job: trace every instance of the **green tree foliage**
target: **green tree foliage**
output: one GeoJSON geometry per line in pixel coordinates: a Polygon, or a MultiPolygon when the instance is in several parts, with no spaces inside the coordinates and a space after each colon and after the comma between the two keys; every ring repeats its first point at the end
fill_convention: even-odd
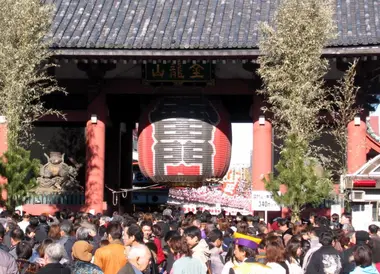
{"type": "Polygon", "coordinates": [[[282,0],[272,23],[262,25],[262,38],[259,46],[262,54],[259,60],[260,67],[258,71],[263,80],[264,86],[261,92],[267,99],[270,111],[273,115],[273,123],[276,134],[284,144],[281,149],[280,160],[276,167],[278,173],[272,175],[266,186],[273,194],[277,202],[293,210],[293,219],[297,219],[305,202],[317,204],[328,198],[332,189],[332,181],[328,175],[323,172],[318,176],[316,169],[318,165],[325,164],[321,153],[321,147],[313,145],[322,135],[324,128],[320,114],[328,108],[330,91],[325,88],[324,76],[329,70],[328,60],[321,58],[323,49],[334,36],[335,32],[332,3],[330,0],[282,0]],[[281,184],[287,188],[287,193],[281,196],[277,195],[281,184]]]}
{"type": "Polygon", "coordinates": [[[16,147],[9,150],[4,154],[0,162],[0,174],[7,178],[7,184],[2,185],[2,188],[7,191],[7,197],[6,204],[9,209],[13,209],[17,206],[22,204],[25,200],[33,195],[37,185],[37,178],[39,174],[40,164],[39,160],[30,158],[30,152],[20,147],[16,147]]]}
{"type": "Polygon", "coordinates": [[[298,140],[296,136],[292,135],[285,140],[285,143],[280,153],[280,159],[275,168],[277,169],[278,175],[271,174],[269,180],[265,181],[266,189],[272,193],[275,201],[280,204],[292,210],[292,221],[298,220],[301,213],[305,205],[310,204],[318,205],[324,199],[330,195],[332,185],[328,175],[319,166],[317,160],[311,157],[305,157],[308,152],[307,142],[298,140]],[[286,193],[279,195],[280,185],[285,185],[287,189],[286,193]]]}
{"type": "Polygon", "coordinates": [[[0,0],[0,115],[6,116],[8,124],[8,141],[9,147],[16,147],[20,145],[28,144],[33,140],[32,131],[33,123],[44,115],[53,114],[60,115],[60,113],[52,109],[46,108],[42,100],[45,95],[62,90],[57,84],[56,80],[47,73],[48,69],[52,67],[48,60],[53,54],[49,47],[49,39],[47,39],[52,19],[52,7],[44,4],[39,0],[0,0]]]}

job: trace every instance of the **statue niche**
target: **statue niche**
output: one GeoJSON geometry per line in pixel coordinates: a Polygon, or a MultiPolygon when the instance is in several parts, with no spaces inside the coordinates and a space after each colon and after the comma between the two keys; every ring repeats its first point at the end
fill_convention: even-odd
{"type": "Polygon", "coordinates": [[[47,159],[47,163],[41,167],[40,172],[40,177],[37,178],[37,182],[39,183],[39,187],[37,188],[37,192],[49,193],[53,192],[76,191],[82,191],[83,189],[80,185],[76,178],[78,174],[78,171],[81,165],[76,164],[75,167],[67,165],[64,161],[64,156],[66,155],[59,152],[50,152],[50,156],[44,154],[47,159]]]}

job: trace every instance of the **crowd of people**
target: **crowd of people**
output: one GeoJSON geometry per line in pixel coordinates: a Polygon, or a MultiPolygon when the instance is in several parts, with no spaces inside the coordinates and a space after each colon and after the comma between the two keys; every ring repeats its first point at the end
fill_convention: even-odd
{"type": "Polygon", "coordinates": [[[33,273],[50,274],[82,274],[86,273],[105,274],[250,274],[296,274],[311,273],[339,274],[380,273],[380,245],[379,228],[375,225],[369,226],[368,231],[355,231],[352,226],[349,214],[334,215],[329,218],[322,216],[311,215],[307,222],[292,222],[288,219],[278,218],[267,224],[257,216],[227,215],[223,212],[214,217],[208,211],[185,214],[171,208],[167,208],[162,212],[125,214],[121,215],[116,212],[111,216],[97,215],[66,210],[59,212],[54,216],[43,214],[36,216],[5,211],[0,213],[0,274],[29,274],[33,273]]]}

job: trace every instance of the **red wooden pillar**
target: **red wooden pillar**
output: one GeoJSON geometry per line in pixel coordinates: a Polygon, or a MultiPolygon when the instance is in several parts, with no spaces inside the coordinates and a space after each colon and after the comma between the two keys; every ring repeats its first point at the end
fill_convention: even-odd
{"type": "Polygon", "coordinates": [[[264,119],[266,118],[260,115],[261,100],[259,100],[259,97],[255,97],[252,111],[253,125],[253,139],[252,162],[252,191],[261,190],[265,190],[265,184],[263,180],[268,174],[272,172],[272,159],[273,155],[272,150],[272,126],[270,122],[264,119]]]}
{"type": "Polygon", "coordinates": [[[86,211],[94,210],[97,213],[103,213],[104,187],[104,179],[105,157],[105,123],[107,115],[107,110],[105,94],[102,92],[95,97],[90,103],[88,110],[89,119],[86,125],[86,175],[85,198],[86,211]]]}
{"type": "MultiPolygon", "coordinates": [[[[8,134],[7,128],[7,124],[6,119],[4,116],[0,116],[0,158],[8,149],[7,132],[8,134]]],[[[5,190],[4,189],[1,193],[1,198],[2,200],[6,200],[7,198],[7,191],[5,190]]],[[[0,184],[6,184],[7,182],[6,178],[2,177],[0,177],[0,184]]]]}
{"type": "Polygon", "coordinates": [[[366,163],[366,157],[367,153],[366,148],[366,124],[362,121],[357,121],[355,124],[355,121],[351,121],[348,125],[347,131],[348,129],[347,152],[347,165],[348,173],[353,173],[357,171],[360,167],[366,163]]]}

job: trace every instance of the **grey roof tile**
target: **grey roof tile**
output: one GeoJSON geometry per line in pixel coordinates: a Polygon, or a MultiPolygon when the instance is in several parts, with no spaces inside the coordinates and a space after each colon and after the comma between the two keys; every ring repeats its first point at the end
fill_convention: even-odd
{"type": "Polygon", "coordinates": [[[143,43],[146,36],[147,36],[148,30],[153,32],[155,30],[153,26],[156,23],[152,20],[156,19],[152,16],[154,15],[154,11],[156,7],[158,1],[154,1],[154,2],[150,1],[147,5],[143,16],[141,22],[138,32],[135,39],[134,48],[140,49],[143,48],[143,43]]]}
{"type": "Polygon", "coordinates": [[[105,45],[111,45],[116,48],[122,48],[122,44],[120,44],[116,43],[118,35],[122,30],[124,22],[125,19],[128,13],[128,9],[131,1],[130,0],[126,1],[121,0],[117,2],[117,8],[115,5],[116,14],[114,20],[110,29],[109,35],[108,35],[106,40],[105,41],[105,45]]]}
{"type": "Polygon", "coordinates": [[[147,31],[143,38],[142,44],[141,48],[151,48],[153,43],[153,40],[157,31],[159,25],[161,21],[162,16],[164,7],[165,6],[165,2],[169,2],[173,3],[173,1],[168,1],[160,0],[155,2],[155,7],[152,11],[150,24],[147,28],[147,31]]]}
{"type": "Polygon", "coordinates": [[[91,5],[87,5],[92,1],[79,1],[78,6],[77,4],[75,10],[73,10],[73,23],[70,25],[68,25],[65,31],[63,40],[66,45],[71,46],[75,46],[78,42],[80,38],[80,34],[82,33],[83,29],[82,25],[80,24],[83,24],[82,18],[88,18],[90,14],[91,13],[84,14],[86,9],[87,8],[91,8],[91,5]]]}
{"type": "Polygon", "coordinates": [[[83,45],[88,41],[83,41],[85,36],[84,33],[85,29],[91,18],[95,5],[96,0],[88,0],[90,1],[86,1],[86,6],[85,6],[74,31],[72,32],[70,40],[68,41],[68,45],[71,47],[80,46],[82,43],[83,45]]]}
{"type": "Polygon", "coordinates": [[[208,48],[209,44],[210,36],[212,32],[213,28],[213,26],[216,15],[218,3],[220,1],[206,1],[208,2],[206,16],[204,26],[202,31],[201,32],[199,48],[203,49],[208,48]]]}
{"type": "Polygon", "coordinates": [[[248,40],[249,30],[251,19],[253,15],[254,9],[253,4],[254,0],[244,0],[244,2],[242,10],[242,19],[241,24],[239,28],[239,31],[237,45],[238,48],[245,48],[246,46],[246,41],[248,40]]]}
{"type": "Polygon", "coordinates": [[[142,19],[147,8],[147,4],[148,0],[140,0],[138,7],[137,5],[135,16],[130,28],[129,31],[126,42],[126,46],[129,48],[135,48],[135,42],[138,37],[138,34],[142,24],[143,24],[142,19]]]}
{"type": "Polygon", "coordinates": [[[200,46],[200,42],[203,30],[204,30],[205,26],[207,10],[208,7],[206,2],[204,1],[200,1],[198,8],[197,14],[192,32],[192,34],[189,38],[189,44],[194,46],[192,47],[197,48],[201,47],[200,46]]]}
{"type": "Polygon", "coordinates": [[[165,3],[157,29],[155,33],[152,33],[153,39],[152,48],[158,48],[169,49],[174,41],[173,35],[175,30],[182,4],[184,0],[179,1],[173,0],[164,0],[165,3]]]}
{"type": "Polygon", "coordinates": [[[228,0],[219,0],[219,2],[217,6],[216,13],[213,24],[211,33],[210,34],[210,39],[207,48],[218,48],[221,32],[223,21],[224,14],[226,6],[226,1],[228,0]]]}
{"type": "Polygon", "coordinates": [[[234,4],[236,0],[226,0],[225,12],[224,13],[219,39],[219,48],[227,48],[228,46],[229,36],[231,28],[231,24],[233,20],[234,10],[234,4]]]}
{"type": "Polygon", "coordinates": [[[128,33],[133,20],[134,20],[135,15],[139,0],[130,0],[128,1],[123,1],[125,2],[129,2],[124,4],[125,5],[126,15],[124,19],[124,21],[120,21],[121,25],[119,25],[120,30],[116,39],[116,41],[115,45],[119,48],[123,48],[125,44],[128,33]]]}
{"type": "Polygon", "coordinates": [[[230,45],[235,48],[238,46],[239,32],[241,25],[243,10],[243,8],[244,0],[235,0],[233,11],[234,9],[234,12],[232,17],[230,31],[227,44],[230,45]]]}
{"type": "Polygon", "coordinates": [[[108,2],[111,4],[108,13],[103,15],[104,17],[104,23],[103,28],[102,28],[100,33],[101,33],[96,44],[97,44],[97,47],[104,48],[106,44],[108,37],[114,33],[113,29],[114,23],[116,19],[121,2],[120,0],[109,0],[108,2]]]}
{"type": "Polygon", "coordinates": [[[182,3],[180,12],[178,17],[177,18],[176,26],[174,32],[173,36],[167,36],[168,38],[172,37],[173,39],[172,43],[171,44],[171,48],[181,48],[182,37],[185,30],[185,26],[187,21],[190,8],[192,0],[183,0],[182,3]]]}
{"type": "Polygon", "coordinates": [[[90,45],[94,44],[96,46],[94,47],[99,47],[106,38],[108,34],[109,29],[106,23],[109,16],[111,9],[112,11],[113,0],[104,1],[102,5],[102,9],[100,11],[97,22],[96,23],[93,30],[93,34],[90,36],[89,41],[90,45]]]}
{"type": "Polygon", "coordinates": [[[93,6],[91,12],[89,13],[88,20],[85,24],[82,34],[79,34],[80,38],[77,47],[82,48],[86,48],[84,47],[90,48],[95,46],[96,45],[90,46],[91,40],[90,42],[90,37],[93,36],[95,26],[102,8],[103,6],[103,0],[94,0],[92,4],[93,6]]]}
{"type": "MultiPolygon", "coordinates": [[[[269,22],[275,13],[279,0],[41,0],[45,3],[52,3],[55,7],[55,16],[48,36],[51,40],[52,48],[86,48],[157,49],[184,49],[257,48],[259,37],[259,24],[264,21],[269,22]]],[[[380,45],[380,0],[336,0],[336,12],[334,16],[337,23],[337,38],[331,41],[331,46],[380,45]]]]}
{"type": "Polygon", "coordinates": [[[197,19],[199,19],[198,15],[199,11],[199,4],[200,0],[194,0],[192,1],[191,1],[186,22],[184,26],[184,29],[183,34],[181,40],[181,44],[182,44],[181,48],[185,48],[186,49],[190,48],[190,45],[195,48],[194,44],[190,44],[194,31],[197,19]]]}

